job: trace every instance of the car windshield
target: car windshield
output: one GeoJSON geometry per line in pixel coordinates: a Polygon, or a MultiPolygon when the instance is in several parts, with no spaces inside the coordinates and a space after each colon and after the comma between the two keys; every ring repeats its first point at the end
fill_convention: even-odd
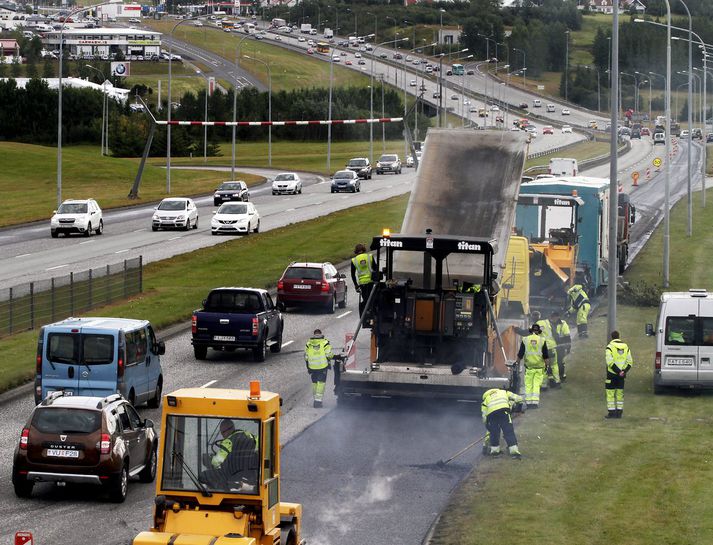
{"type": "Polygon", "coordinates": [[[209,312],[259,312],[261,309],[260,299],[257,293],[244,291],[219,290],[211,292],[205,304],[205,310],[209,312]]]}
{"type": "Polygon", "coordinates": [[[224,204],[218,209],[217,214],[243,215],[247,213],[247,205],[243,204],[224,204]]]}
{"type": "Polygon", "coordinates": [[[240,190],[242,185],[238,182],[227,182],[222,184],[221,185],[219,189],[220,190],[240,190]]]}
{"type": "Polygon", "coordinates": [[[394,162],[397,160],[397,156],[395,155],[382,155],[380,159],[381,162],[394,162]]]}
{"type": "Polygon", "coordinates": [[[286,279],[298,279],[319,280],[321,281],[323,276],[321,268],[311,267],[291,267],[285,272],[284,277],[286,279]]]}
{"type": "Polygon", "coordinates": [[[349,165],[351,167],[359,167],[366,166],[367,163],[365,159],[352,159],[354,160],[350,160],[349,165]]]}
{"type": "Polygon", "coordinates": [[[114,360],[114,336],[105,334],[59,333],[49,333],[45,357],[51,362],[71,364],[94,365],[111,364],[114,360]]]}
{"type": "Polygon", "coordinates": [[[42,433],[53,434],[62,434],[66,433],[81,434],[85,434],[94,432],[101,427],[101,413],[97,411],[69,408],[39,408],[34,414],[31,425],[36,429],[42,433]]]}
{"type": "Polygon", "coordinates": [[[260,421],[235,418],[206,417],[175,415],[168,415],[166,422],[166,428],[163,434],[165,443],[161,487],[164,490],[229,493],[257,495],[260,469],[260,421]]]}
{"type": "Polygon", "coordinates": [[[59,214],[82,214],[87,213],[87,208],[88,208],[86,203],[62,203],[59,208],[58,211],[59,214]]]}
{"type": "Polygon", "coordinates": [[[279,174],[275,177],[275,181],[291,181],[295,179],[295,175],[293,174],[286,173],[284,174],[279,174]]]}
{"type": "Polygon", "coordinates": [[[335,172],[334,179],[353,179],[353,175],[352,175],[351,171],[340,171],[336,173],[335,172]]]}
{"type": "Polygon", "coordinates": [[[182,200],[164,200],[159,204],[158,209],[165,211],[177,211],[186,209],[186,201],[182,200]]]}

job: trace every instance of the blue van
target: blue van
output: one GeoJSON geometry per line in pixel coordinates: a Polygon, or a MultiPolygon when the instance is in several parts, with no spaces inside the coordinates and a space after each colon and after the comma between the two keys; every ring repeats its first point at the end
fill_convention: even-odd
{"type": "Polygon", "coordinates": [[[67,395],[106,397],[111,394],[120,393],[133,405],[146,402],[151,407],[159,407],[163,383],[160,355],[165,353],[165,344],[157,339],[149,321],[117,318],[80,318],[71,318],[42,327],[39,335],[36,357],[35,402],[39,403],[51,392],[61,390],[67,395]]]}

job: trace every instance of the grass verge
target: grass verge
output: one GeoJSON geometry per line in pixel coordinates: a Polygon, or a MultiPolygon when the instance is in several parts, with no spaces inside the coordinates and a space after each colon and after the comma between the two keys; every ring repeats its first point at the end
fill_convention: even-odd
{"type": "MultiPolygon", "coordinates": [[[[0,188],[6,209],[0,218],[0,227],[38,220],[48,220],[56,206],[56,148],[3,141],[0,145],[0,188]]],[[[129,200],[127,196],[132,186],[138,167],[139,159],[101,157],[97,146],[63,146],[62,198],[95,198],[103,209],[137,204],[136,200],[129,200]]],[[[210,193],[222,181],[226,179],[226,173],[210,171],[172,171],[171,188],[173,195],[194,195],[210,193]]],[[[166,196],[166,174],[161,161],[146,165],[139,192],[142,202],[158,200],[166,196]]],[[[244,174],[240,178],[252,184],[264,179],[259,176],[244,174]]]]}
{"type": "MultiPolygon", "coordinates": [[[[595,142],[585,141],[575,145],[560,153],[558,155],[577,159],[577,161],[594,158],[609,153],[610,144],[605,142],[595,142]]],[[[525,169],[537,166],[542,166],[546,167],[547,163],[543,163],[543,157],[528,159],[525,164],[525,169]]],[[[546,138],[546,136],[541,136],[538,138],[546,138]]]]}
{"type": "MultiPolygon", "coordinates": [[[[598,310],[590,323],[590,339],[577,343],[568,360],[568,381],[562,390],[545,393],[542,408],[514,421],[525,460],[485,459],[453,497],[436,530],[432,544],[487,543],[502,539],[503,526],[492,521],[507,521],[507,539],[535,543],[605,545],[624,542],[630,545],[710,543],[713,539],[712,506],[708,498],[713,469],[710,405],[710,394],[654,396],[652,390],[653,340],[643,336],[644,324],[656,320],[656,307],[618,306],[618,328],[633,352],[635,365],[627,381],[624,419],[607,422],[604,392],[604,349],[607,339],[605,310],[598,310]]],[[[694,238],[685,237],[686,207],[684,200],[674,208],[671,217],[671,236],[674,250],[671,265],[672,290],[694,286],[711,288],[713,273],[703,257],[711,244],[706,238],[713,225],[713,218],[698,214],[694,238]]],[[[637,259],[625,278],[630,281],[655,280],[655,271],[661,269],[660,229],[637,259]]]]}
{"type": "MultiPolygon", "coordinates": [[[[351,250],[356,242],[365,242],[377,235],[385,224],[397,230],[401,224],[408,199],[406,195],[332,214],[313,220],[214,246],[147,265],[144,270],[144,293],[126,301],[92,310],[90,316],[139,317],[150,320],[158,329],[187,319],[212,287],[228,284],[272,288],[288,263],[295,260],[339,262],[351,256],[351,250]]],[[[34,357],[37,331],[31,331],[0,340],[0,351],[3,355],[0,365],[0,392],[34,377],[34,357]]]]}

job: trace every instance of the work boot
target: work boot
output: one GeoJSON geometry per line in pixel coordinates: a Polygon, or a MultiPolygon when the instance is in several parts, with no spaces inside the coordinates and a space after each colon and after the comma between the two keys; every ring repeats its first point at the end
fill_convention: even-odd
{"type": "Polygon", "coordinates": [[[607,419],[612,419],[617,418],[617,411],[615,410],[608,410],[608,412],[606,416],[604,417],[607,419]]]}
{"type": "Polygon", "coordinates": [[[567,379],[567,375],[565,374],[564,373],[561,377],[561,382],[565,383],[567,379]]]}
{"type": "Polygon", "coordinates": [[[313,408],[322,408],[323,405],[321,400],[314,400],[313,404],[313,408]]]}
{"type": "Polygon", "coordinates": [[[616,418],[622,418],[623,414],[623,409],[617,409],[616,412],[616,418]]]}
{"type": "Polygon", "coordinates": [[[553,380],[550,382],[551,387],[555,389],[561,388],[561,383],[557,382],[553,380]]]}
{"type": "Polygon", "coordinates": [[[491,445],[490,450],[490,456],[499,456],[501,453],[500,447],[492,447],[491,445]]]}
{"type": "Polygon", "coordinates": [[[511,458],[516,459],[520,459],[523,457],[522,456],[517,445],[514,445],[509,447],[509,451],[511,458]]]}
{"type": "Polygon", "coordinates": [[[528,403],[527,406],[528,409],[537,409],[539,408],[539,404],[535,403],[528,403]]]}

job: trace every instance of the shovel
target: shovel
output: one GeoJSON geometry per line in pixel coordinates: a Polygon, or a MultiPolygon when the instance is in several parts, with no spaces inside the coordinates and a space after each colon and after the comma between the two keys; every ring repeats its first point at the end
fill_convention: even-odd
{"type": "Polygon", "coordinates": [[[480,443],[487,437],[487,433],[481,437],[472,442],[465,447],[449,458],[445,460],[439,460],[436,465],[439,467],[443,467],[473,447],[480,443]]]}

